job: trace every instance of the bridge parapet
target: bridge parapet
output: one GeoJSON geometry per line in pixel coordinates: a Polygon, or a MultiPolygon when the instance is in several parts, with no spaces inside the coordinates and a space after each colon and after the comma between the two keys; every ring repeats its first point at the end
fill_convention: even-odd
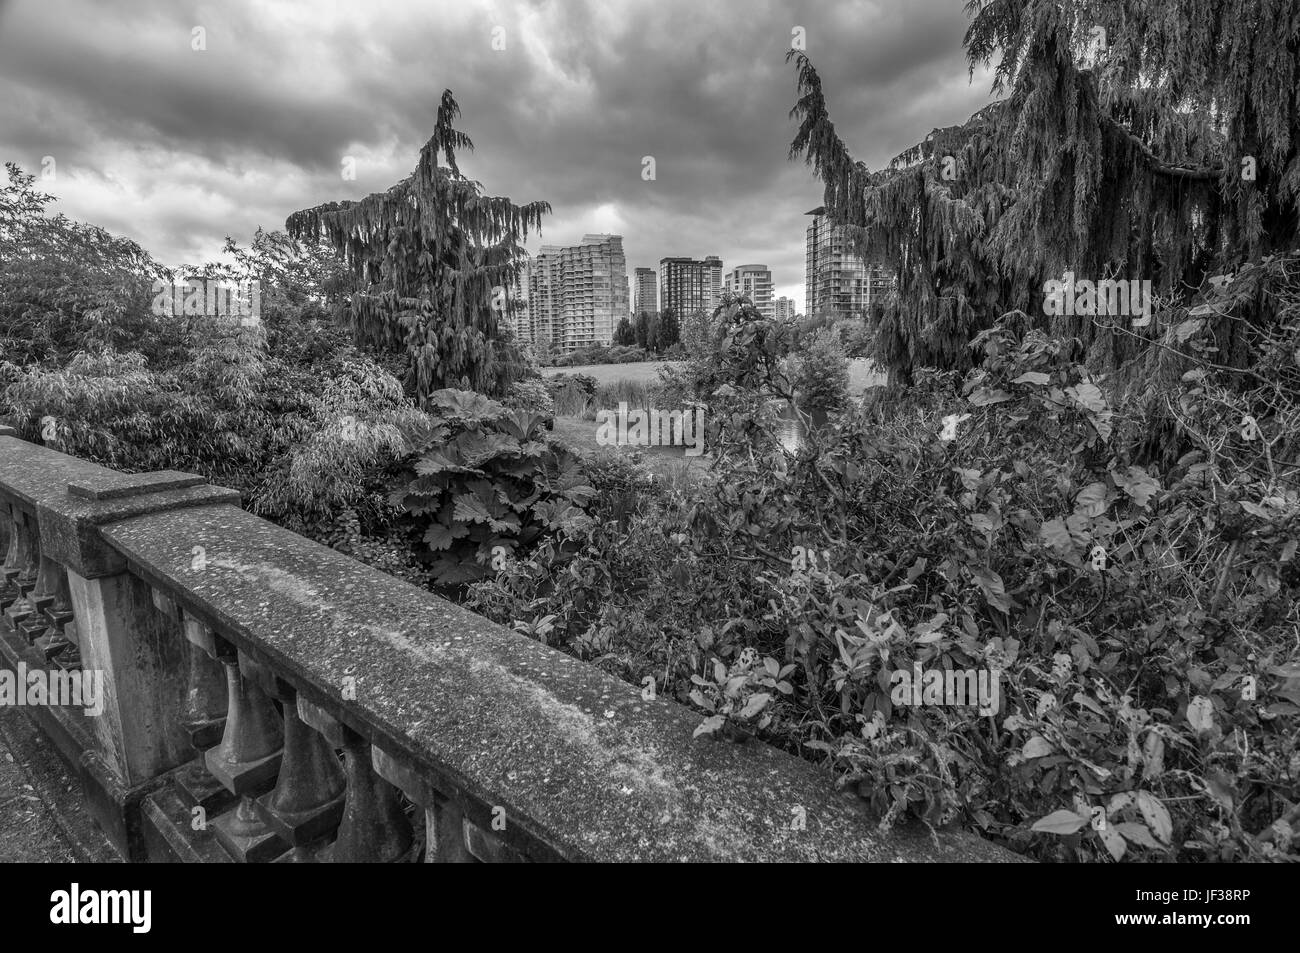
{"type": "Polygon", "coordinates": [[[130,859],[205,861],[544,861],[1005,861],[1019,858],[968,834],[909,830],[879,833],[856,798],[835,791],[825,771],[767,745],[692,739],[697,718],[668,697],[645,699],[640,690],[572,657],[239,509],[238,494],[184,473],[122,474],[17,438],[0,427],[0,545],[5,555],[0,592],[0,664],[103,673],[102,713],[48,704],[32,711],[86,787],[86,803],[119,851],[130,859]]]}

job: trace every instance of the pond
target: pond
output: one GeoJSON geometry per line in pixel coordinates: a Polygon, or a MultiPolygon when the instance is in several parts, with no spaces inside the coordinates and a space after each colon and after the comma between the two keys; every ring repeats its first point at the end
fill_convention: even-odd
{"type": "Polygon", "coordinates": [[[825,411],[818,411],[805,415],[800,415],[789,401],[777,401],[773,403],[781,405],[776,427],[779,441],[786,450],[793,453],[798,449],[807,433],[810,424],[813,428],[822,426],[828,417],[825,411]]]}

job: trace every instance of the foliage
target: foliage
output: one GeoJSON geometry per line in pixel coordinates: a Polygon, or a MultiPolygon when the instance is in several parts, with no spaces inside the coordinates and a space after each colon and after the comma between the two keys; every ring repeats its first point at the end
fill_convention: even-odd
{"type": "Polygon", "coordinates": [[[45,213],[52,197],[35,189],[35,177],[6,162],[7,184],[0,188],[0,346],[6,359],[20,366],[66,362],[78,350],[135,348],[153,359],[166,355],[178,336],[148,311],[152,282],[165,271],[135,243],[96,227],[45,213]]]}
{"type": "MultiPolygon", "coordinates": [[[[473,589],[481,610],[530,632],[545,620],[546,638],[640,685],[652,678],[661,692],[699,707],[702,732],[739,740],[752,732],[827,765],[873,806],[883,825],[911,817],[933,824],[960,823],[1043,860],[1295,860],[1300,809],[1300,662],[1294,646],[1300,539],[1300,258],[1247,266],[1192,308],[1162,315],[1159,346],[1109,380],[1081,365],[1082,341],[1048,337],[1014,311],[971,341],[976,366],[970,374],[919,372],[912,393],[872,399],[811,434],[796,454],[757,436],[764,420],[717,412],[714,475],[688,499],[667,494],[622,522],[594,519],[572,561],[552,566],[542,551],[473,589]],[[892,675],[919,664],[926,669],[998,672],[1001,704],[992,718],[973,707],[905,704],[892,690],[892,675]],[[1212,316],[1239,321],[1261,290],[1276,304],[1274,318],[1245,332],[1257,375],[1216,364],[1212,316]],[[1173,460],[1152,452],[1149,435],[1159,406],[1181,446],[1173,460]]],[[[746,380],[763,387],[761,347],[728,383],[740,409],[746,380]]]]}
{"type": "Polygon", "coordinates": [[[614,344],[610,346],[595,346],[576,349],[552,361],[552,366],[581,366],[601,364],[634,363],[649,360],[650,356],[643,348],[633,345],[614,344]]]}
{"type": "Polygon", "coordinates": [[[636,343],[636,337],[632,324],[628,315],[624,315],[621,319],[615,331],[613,344],[624,346],[634,346],[636,343]]]}
{"type": "Polygon", "coordinates": [[[540,377],[533,377],[513,383],[504,401],[504,405],[513,409],[523,410],[540,417],[545,421],[553,420],[555,413],[555,403],[547,383],[540,377]]]}
{"type": "Polygon", "coordinates": [[[435,583],[448,589],[487,575],[497,563],[518,554],[547,533],[557,540],[579,533],[589,520],[584,510],[594,491],[585,481],[576,457],[564,448],[548,446],[542,438],[543,418],[526,410],[512,410],[478,393],[445,389],[427,395],[428,418],[408,435],[414,453],[405,462],[389,501],[409,512],[422,545],[416,557],[430,568],[435,583]]]}
{"type": "Polygon", "coordinates": [[[847,402],[849,377],[848,362],[838,331],[834,328],[827,328],[817,332],[807,341],[804,349],[794,352],[790,358],[790,374],[799,407],[806,412],[813,413],[835,412],[843,408],[847,402]]]}
{"type": "MultiPolygon", "coordinates": [[[[1258,0],[1235,7],[1182,5],[1173,10],[1141,0],[980,0],[966,4],[973,18],[964,43],[971,67],[995,66],[994,92],[1007,94],[958,126],[936,130],[879,172],[853,160],[830,119],[820,79],[805,54],[793,50],[800,96],[792,115],[801,123],[790,153],[804,156],[824,183],[826,212],[866,257],[893,269],[900,293],[883,315],[876,357],[905,385],[914,366],[970,367],[964,342],[1008,309],[1042,315],[1043,282],[1068,270],[1095,280],[1114,276],[1152,281],[1157,294],[1184,295],[1211,275],[1295,245],[1300,233],[1300,114],[1295,105],[1300,82],[1300,23],[1289,0],[1258,0]]],[[[1106,346],[1093,352],[1099,363],[1112,368],[1142,350],[1146,338],[1104,333],[1085,318],[1057,318],[1055,332],[1106,346]]]]}
{"type": "Polygon", "coordinates": [[[293,238],[313,242],[325,238],[345,261],[359,287],[348,304],[351,321],[358,343],[402,357],[407,389],[422,406],[432,392],[450,386],[467,387],[498,396],[523,374],[524,357],[494,304],[499,289],[510,287],[518,272],[525,237],[551,209],[544,201],[517,206],[507,198],[484,195],[480,185],[460,174],[455,152],[473,147],[469,138],[451,125],[461,113],[450,90],[443,92],[433,135],[423,147],[415,172],[391,188],[356,202],[331,203],[293,213],[286,224],[293,238]]]}

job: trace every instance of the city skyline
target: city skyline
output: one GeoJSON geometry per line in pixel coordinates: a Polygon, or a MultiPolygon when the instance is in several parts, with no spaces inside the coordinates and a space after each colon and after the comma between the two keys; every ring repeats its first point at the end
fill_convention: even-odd
{"type": "Polygon", "coordinates": [[[962,121],[990,100],[988,76],[969,77],[959,43],[968,21],[959,3],[919,0],[903,10],[871,1],[807,9],[794,3],[754,2],[739,19],[731,11],[671,2],[542,6],[522,2],[433,8],[387,2],[342,9],[285,3],[269,12],[248,2],[181,5],[143,2],[112,11],[81,0],[11,0],[0,9],[0,157],[40,175],[53,158],[56,177],[39,185],[58,199],[51,209],[132,239],[168,266],[218,260],[227,234],[246,247],[256,228],[282,229],[289,213],[330,201],[353,200],[387,189],[409,174],[432,127],[441,90],[451,87],[464,112],[457,124],[477,146],[459,156],[463,173],[517,202],[548,201],[553,210],[526,248],[579,241],[585,233],[625,235],[628,267],[653,266],[663,257],[712,253],[728,265],[764,261],[774,273],[774,295],[792,297],[804,311],[803,212],[822,202],[822,187],[803,163],[788,161],[795,91],[793,67],[784,61],[796,26],[831,92],[831,109],[855,153],[877,169],[932,128],[962,121]],[[719,36],[745,56],[720,55],[719,36]],[[191,49],[200,26],[206,49],[191,49]],[[355,178],[341,175],[347,157],[355,178]]]}

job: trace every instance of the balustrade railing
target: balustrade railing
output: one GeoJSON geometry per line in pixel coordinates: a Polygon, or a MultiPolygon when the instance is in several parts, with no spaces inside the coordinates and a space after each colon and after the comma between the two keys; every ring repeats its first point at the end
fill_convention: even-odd
{"type": "Polygon", "coordinates": [[[853,797],[835,792],[829,774],[766,745],[692,739],[696,718],[669,698],[644,699],[640,691],[586,664],[240,510],[237,494],[182,473],[121,474],[29,442],[0,427],[0,666],[101,678],[100,708],[50,703],[31,710],[58,750],[78,771],[89,810],[126,858],[210,862],[503,862],[562,860],[1009,860],[1015,857],[970,835],[902,830],[880,834],[853,797]]]}

